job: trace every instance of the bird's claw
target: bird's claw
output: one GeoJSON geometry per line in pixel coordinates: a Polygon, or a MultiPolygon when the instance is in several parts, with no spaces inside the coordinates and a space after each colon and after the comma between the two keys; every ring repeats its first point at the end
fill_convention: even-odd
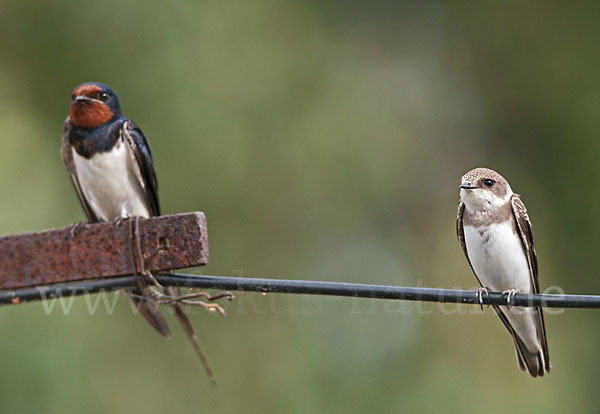
{"type": "Polygon", "coordinates": [[[128,219],[130,217],[117,217],[112,221],[113,225],[115,228],[120,227],[122,223],[128,219]]]}
{"type": "MultiPolygon", "coordinates": [[[[487,298],[489,295],[488,296],[489,291],[488,288],[484,287],[481,287],[476,290],[476,292],[477,298],[481,308],[482,313],[483,311],[483,296],[484,294],[487,298]]],[[[489,303],[488,306],[489,308],[489,303]]]]}
{"type": "Polygon", "coordinates": [[[517,293],[521,293],[519,289],[512,288],[510,289],[505,290],[502,292],[502,296],[507,296],[507,307],[510,308],[511,304],[511,300],[514,299],[514,298],[517,293]]]}
{"type": "Polygon", "coordinates": [[[86,227],[88,223],[84,222],[78,222],[71,224],[69,227],[69,234],[71,238],[75,237],[81,229],[85,228],[86,227]]]}

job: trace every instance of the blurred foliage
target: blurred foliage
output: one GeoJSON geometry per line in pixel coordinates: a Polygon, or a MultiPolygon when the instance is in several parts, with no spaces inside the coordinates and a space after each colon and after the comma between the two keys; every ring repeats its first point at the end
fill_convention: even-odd
{"type": "MultiPolygon", "coordinates": [[[[55,1],[25,2],[5,0],[0,6],[0,231],[7,234],[67,225],[85,219],[59,157],[59,139],[73,86],[88,80],[103,81],[118,91],[124,113],[142,127],[153,148],[163,213],[205,210],[210,230],[211,264],[202,273],[265,276],[474,289],[477,285],[454,237],[458,177],[471,168],[484,165],[502,172],[526,203],[535,226],[543,287],[557,286],[571,293],[599,293],[597,235],[600,231],[599,103],[600,30],[597,3],[515,2],[273,1],[55,1]]],[[[569,311],[546,316],[553,372],[536,381],[518,370],[510,337],[490,309],[483,314],[475,308],[318,297],[241,294],[227,306],[227,319],[195,310],[193,318],[220,385],[212,390],[186,339],[171,316],[174,341],[163,341],[138,317],[122,295],[112,316],[102,308],[90,316],[84,298],[78,298],[67,316],[58,307],[47,317],[41,303],[2,307],[0,314],[0,412],[326,412],[455,411],[485,406],[486,411],[595,411],[600,368],[594,359],[600,343],[597,312],[569,311]]]]}

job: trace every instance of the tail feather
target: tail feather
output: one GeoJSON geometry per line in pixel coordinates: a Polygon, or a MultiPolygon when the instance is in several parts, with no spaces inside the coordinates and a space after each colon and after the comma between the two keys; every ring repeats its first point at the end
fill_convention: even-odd
{"type": "Polygon", "coordinates": [[[532,377],[543,376],[549,369],[545,369],[544,359],[541,351],[536,352],[534,353],[529,351],[517,335],[513,333],[513,337],[517,359],[519,366],[522,371],[527,371],[532,377]]]}
{"type": "MultiPolygon", "coordinates": [[[[543,316],[541,316],[540,334],[541,349],[535,352],[531,352],[525,345],[521,339],[517,334],[508,320],[498,306],[494,306],[494,309],[513,338],[518,363],[521,370],[526,371],[533,377],[542,377],[546,373],[550,371],[551,365],[549,359],[548,350],[543,323],[543,316]]],[[[538,310],[539,314],[541,315],[541,310],[538,310]]]]}
{"type": "MultiPolygon", "coordinates": [[[[216,380],[208,362],[198,342],[196,334],[190,321],[185,312],[184,306],[180,303],[177,302],[172,305],[180,322],[200,360],[212,385],[216,385],[216,380]]],[[[181,295],[179,288],[171,286],[165,288],[165,293],[171,296],[177,297],[181,295]]]]}
{"type": "MultiPolygon", "coordinates": [[[[170,338],[170,331],[166,322],[159,312],[158,303],[145,295],[142,289],[138,288],[126,289],[127,293],[142,315],[163,337],[170,338]]],[[[171,305],[175,311],[176,315],[191,343],[207,374],[212,385],[216,385],[216,380],[208,362],[198,342],[195,332],[182,304],[177,302],[171,305]]],[[[170,286],[164,288],[166,294],[170,296],[177,297],[181,295],[179,288],[170,286]]]]}
{"type": "Polygon", "coordinates": [[[137,287],[133,289],[127,289],[126,291],[130,298],[142,315],[152,326],[157,331],[166,338],[170,338],[170,331],[166,322],[159,312],[158,305],[154,300],[145,297],[143,291],[137,287]]]}

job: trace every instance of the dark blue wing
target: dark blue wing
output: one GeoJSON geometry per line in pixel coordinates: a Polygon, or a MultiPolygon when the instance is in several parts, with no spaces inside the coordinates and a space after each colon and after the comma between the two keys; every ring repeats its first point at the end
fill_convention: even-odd
{"type": "Polygon", "coordinates": [[[140,128],[131,121],[127,119],[123,125],[123,137],[132,150],[141,175],[142,185],[145,191],[149,209],[152,216],[156,216],[160,215],[160,211],[158,199],[157,186],[157,181],[153,165],[153,161],[149,145],[146,138],[140,128]]]}

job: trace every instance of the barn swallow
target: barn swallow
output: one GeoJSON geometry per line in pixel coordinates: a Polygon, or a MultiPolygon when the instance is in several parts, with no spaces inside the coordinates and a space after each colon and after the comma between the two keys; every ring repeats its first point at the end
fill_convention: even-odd
{"type": "MultiPolygon", "coordinates": [[[[481,294],[487,294],[488,289],[501,292],[507,296],[507,305],[516,293],[539,293],[538,265],[532,227],[526,208],[519,195],[514,193],[506,179],[496,172],[486,168],[477,168],[466,173],[461,179],[457,223],[457,236],[464,253],[482,288],[477,291],[481,301],[481,294]]],[[[494,306],[496,312],[513,338],[518,364],[521,370],[527,370],[532,377],[542,376],[551,369],[542,308],[511,308],[507,306],[494,306]]]]}
{"type": "MultiPolygon", "coordinates": [[[[88,220],[92,222],[102,222],[134,217],[148,217],[160,215],[156,179],[150,147],[146,138],[139,127],[122,115],[118,97],[112,89],[101,83],[89,82],[77,86],[73,91],[71,97],[70,112],[64,124],[61,147],[62,158],[88,220]]],[[[166,338],[170,337],[170,332],[166,322],[160,314],[157,302],[148,297],[148,286],[143,285],[138,288],[128,289],[127,293],[140,312],[157,331],[166,338]]],[[[180,303],[171,302],[177,316],[205,367],[210,379],[215,380],[199,346],[193,328],[180,303]]],[[[179,296],[179,289],[174,287],[165,287],[165,294],[172,296],[179,296]]]]}

